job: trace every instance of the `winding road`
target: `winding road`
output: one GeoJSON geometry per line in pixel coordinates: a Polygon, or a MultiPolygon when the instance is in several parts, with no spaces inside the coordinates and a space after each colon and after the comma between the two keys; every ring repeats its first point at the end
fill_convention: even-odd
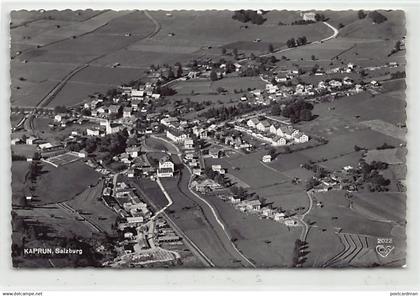
{"type": "MultiPolygon", "coordinates": [[[[150,136],[157,140],[163,141],[174,148],[176,152],[175,156],[177,157],[179,162],[187,169],[190,175],[188,185],[188,189],[192,196],[195,196],[196,202],[203,211],[204,214],[209,218],[208,220],[211,224],[215,231],[222,235],[217,235],[222,242],[225,248],[229,249],[229,252],[241,261],[244,267],[249,267],[256,268],[255,264],[253,263],[246,257],[241,253],[232,241],[230,236],[223,222],[217,213],[216,209],[205,199],[195,192],[191,187],[191,183],[193,176],[190,168],[182,162],[181,152],[178,147],[169,141],[163,138],[156,136],[150,136]]],[[[166,190],[160,182],[158,183],[170,203],[172,200],[167,193],[165,194],[166,190]]],[[[168,206],[164,207],[165,210],[168,206]]]]}

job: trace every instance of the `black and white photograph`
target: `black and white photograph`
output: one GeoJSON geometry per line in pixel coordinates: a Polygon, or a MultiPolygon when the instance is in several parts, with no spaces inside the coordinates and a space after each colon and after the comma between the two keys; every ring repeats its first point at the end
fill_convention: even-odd
{"type": "Polygon", "coordinates": [[[19,9],[10,12],[10,112],[11,196],[4,195],[11,203],[11,246],[9,255],[14,269],[71,269],[83,267],[117,269],[305,269],[404,268],[407,263],[406,208],[407,143],[406,110],[406,13],[399,9],[367,9],[335,10],[318,9],[314,4],[312,9],[152,10],[143,8],[124,10],[100,9],[31,10],[19,9]]]}

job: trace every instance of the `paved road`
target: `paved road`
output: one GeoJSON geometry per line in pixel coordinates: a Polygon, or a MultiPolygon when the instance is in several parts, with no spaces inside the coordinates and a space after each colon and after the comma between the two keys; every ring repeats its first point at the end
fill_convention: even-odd
{"type": "MultiPolygon", "coordinates": [[[[165,139],[158,137],[154,137],[155,139],[163,141],[168,144],[172,146],[177,152],[177,154],[172,155],[176,163],[183,164],[183,168],[181,170],[181,174],[179,183],[181,187],[187,189],[189,193],[189,197],[192,197],[194,201],[201,209],[207,220],[210,224],[215,232],[217,237],[231,257],[236,261],[240,262],[241,265],[245,267],[251,267],[255,268],[254,264],[240,252],[232,241],[229,233],[224,223],[219,216],[216,209],[212,205],[199,195],[192,190],[190,186],[192,175],[190,168],[183,163],[181,158],[181,154],[178,148],[174,144],[170,142],[165,139]]],[[[176,203],[176,201],[173,197],[174,202],[176,203]]]]}

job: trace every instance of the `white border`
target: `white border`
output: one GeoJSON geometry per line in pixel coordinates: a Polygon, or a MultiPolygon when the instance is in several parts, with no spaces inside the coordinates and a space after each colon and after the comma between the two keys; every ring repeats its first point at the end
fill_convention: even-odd
{"type": "Polygon", "coordinates": [[[415,1],[348,1],[344,2],[320,1],[270,1],[266,0],[252,1],[241,0],[237,1],[202,1],[198,0],[170,1],[151,0],[145,1],[91,1],[87,2],[73,1],[4,1],[1,6],[1,50],[0,69],[1,73],[0,144],[0,163],[1,167],[0,186],[3,190],[0,199],[0,289],[12,288],[51,290],[98,290],[171,289],[231,289],[336,290],[350,289],[355,290],[420,290],[420,258],[417,254],[419,247],[419,229],[417,220],[420,210],[417,192],[420,192],[420,176],[416,169],[420,167],[420,158],[416,152],[420,150],[419,133],[416,126],[420,123],[420,94],[419,89],[420,60],[418,56],[420,52],[420,5],[415,1]],[[47,270],[15,270],[11,269],[10,248],[10,230],[11,190],[9,134],[10,127],[9,114],[9,28],[9,11],[13,9],[42,9],[84,9],[88,8],[101,9],[110,8],[118,10],[129,9],[164,9],[168,10],[179,9],[231,9],[250,8],[273,9],[332,9],[336,10],[355,9],[371,9],[380,8],[405,10],[407,25],[407,97],[408,155],[407,162],[408,166],[407,235],[408,239],[407,260],[407,267],[403,269],[301,270],[274,269],[268,270],[100,270],[89,269],[47,270]]]}

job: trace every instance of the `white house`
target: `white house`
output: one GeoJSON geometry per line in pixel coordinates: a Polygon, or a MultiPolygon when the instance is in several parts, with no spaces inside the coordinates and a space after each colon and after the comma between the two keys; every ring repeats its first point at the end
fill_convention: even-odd
{"type": "Polygon", "coordinates": [[[138,157],[139,155],[140,149],[141,151],[140,147],[135,146],[133,147],[127,147],[126,149],[126,153],[127,153],[132,157],[138,157]]]}
{"type": "Polygon", "coordinates": [[[166,132],[166,136],[171,140],[176,143],[183,143],[188,137],[188,135],[181,131],[175,130],[167,130],[166,132]]]}
{"type": "Polygon", "coordinates": [[[300,143],[304,143],[309,141],[309,137],[306,135],[302,133],[299,133],[293,136],[295,140],[295,142],[300,143]]]}
{"type": "Polygon", "coordinates": [[[110,123],[108,120],[106,127],[106,134],[113,134],[118,132],[121,131],[123,126],[120,124],[114,123],[110,123]]]}
{"type": "Polygon", "coordinates": [[[144,95],[144,90],[137,90],[133,89],[132,91],[131,89],[131,98],[142,98],[144,95]]]}
{"type": "Polygon", "coordinates": [[[123,116],[124,118],[131,117],[132,113],[132,108],[130,107],[125,107],[123,110],[123,116]]]}
{"type": "Polygon", "coordinates": [[[93,129],[87,128],[86,130],[87,136],[99,136],[100,134],[100,133],[99,129],[93,129]]]}
{"type": "Polygon", "coordinates": [[[315,12],[306,12],[302,14],[302,17],[304,21],[316,21],[315,16],[316,15],[315,12]]]}
{"type": "Polygon", "coordinates": [[[268,128],[269,130],[270,124],[267,120],[262,120],[264,121],[259,122],[256,127],[258,130],[262,131],[266,131],[268,128]]]}
{"type": "Polygon", "coordinates": [[[66,119],[66,114],[57,114],[56,116],[55,114],[54,121],[59,122],[61,122],[65,117],[66,119]]]}
{"type": "Polygon", "coordinates": [[[252,128],[256,128],[257,124],[258,126],[259,120],[256,118],[252,118],[247,121],[247,125],[252,128]]]}
{"type": "Polygon", "coordinates": [[[177,123],[178,123],[178,119],[174,117],[165,117],[160,120],[160,122],[161,124],[167,127],[174,127],[174,124],[177,123]]]}
{"type": "Polygon", "coordinates": [[[194,147],[194,141],[192,139],[188,138],[186,140],[185,138],[184,145],[185,149],[193,149],[194,147]]]}
{"type": "Polygon", "coordinates": [[[272,159],[271,155],[267,155],[269,154],[265,155],[262,157],[262,161],[265,163],[267,163],[271,162],[272,159]]]}
{"type": "Polygon", "coordinates": [[[286,145],[287,142],[285,138],[283,137],[278,136],[274,138],[273,141],[275,145],[280,146],[286,145]]]}
{"type": "Polygon", "coordinates": [[[157,174],[158,177],[173,177],[174,169],[174,163],[170,160],[168,156],[163,156],[159,161],[159,168],[157,174]]]}

